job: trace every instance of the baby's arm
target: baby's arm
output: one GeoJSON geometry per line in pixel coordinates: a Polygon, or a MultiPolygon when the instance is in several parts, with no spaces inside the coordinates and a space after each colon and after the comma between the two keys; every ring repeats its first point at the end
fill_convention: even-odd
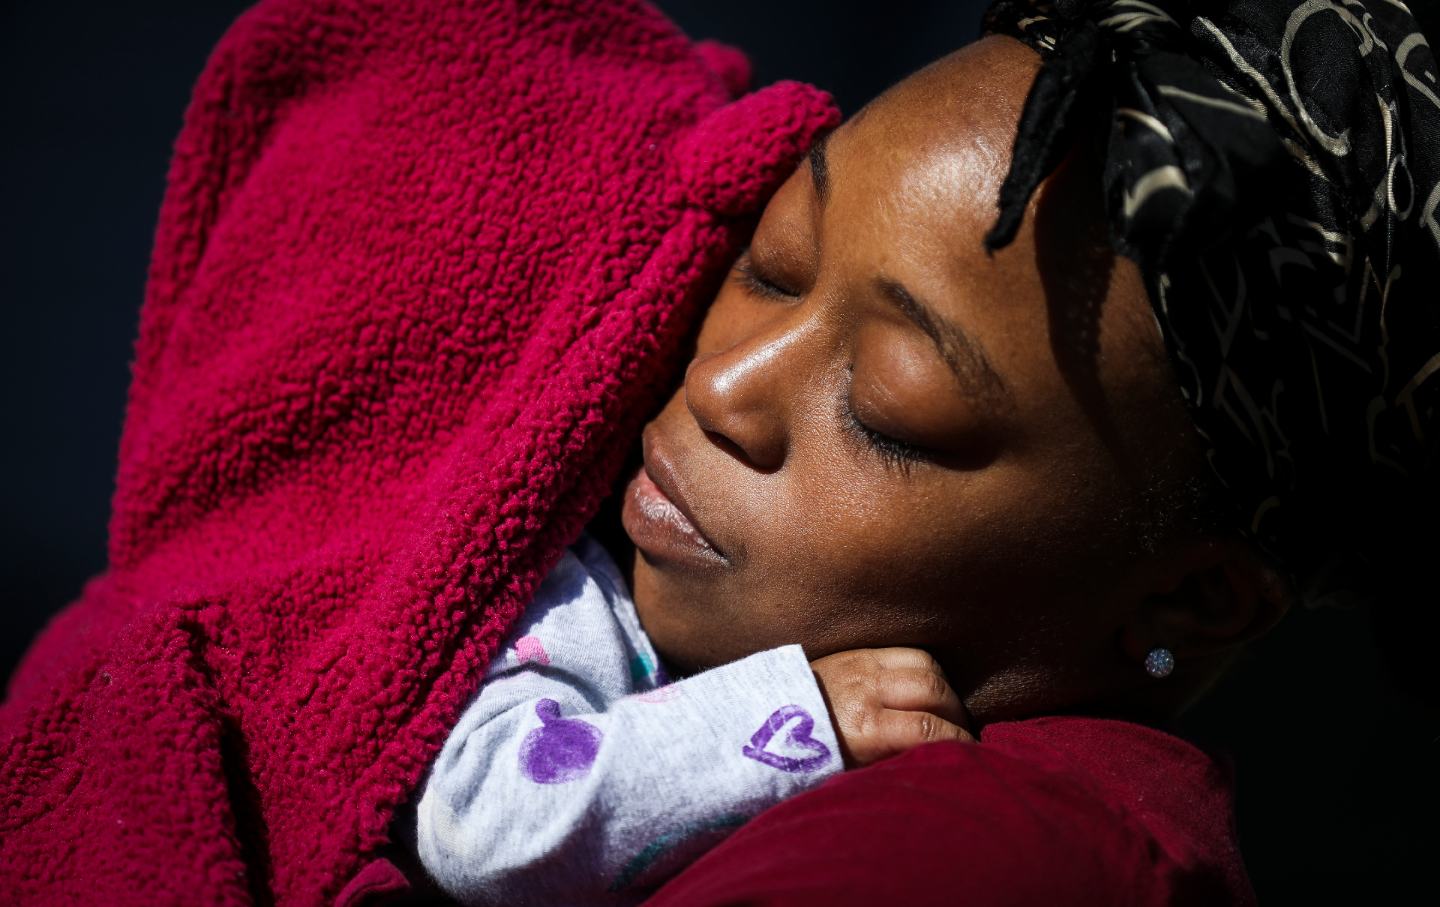
{"type": "Polygon", "coordinates": [[[465,903],[525,904],[634,903],[751,816],[841,770],[841,754],[814,674],[800,645],[767,650],[660,688],[598,703],[590,680],[570,672],[553,653],[545,666],[533,660],[490,676],[475,704],[463,716],[432,773],[419,806],[418,847],[423,863],[445,890],[465,903]]]}

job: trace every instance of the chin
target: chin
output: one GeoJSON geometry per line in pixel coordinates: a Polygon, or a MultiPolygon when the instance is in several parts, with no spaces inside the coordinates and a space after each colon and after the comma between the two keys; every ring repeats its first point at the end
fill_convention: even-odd
{"type": "Polygon", "coordinates": [[[708,605],[692,596],[666,594],[662,583],[659,590],[652,587],[645,567],[637,564],[635,598],[636,610],[642,626],[670,674],[676,677],[697,673],[741,657],[746,653],[732,655],[716,647],[716,643],[725,635],[709,621],[696,621],[707,613],[708,605]]]}
{"type": "Polygon", "coordinates": [[[716,659],[713,653],[701,650],[696,647],[692,638],[675,639],[662,632],[650,633],[652,644],[672,677],[677,678],[699,673],[724,663],[726,659],[716,659]]]}

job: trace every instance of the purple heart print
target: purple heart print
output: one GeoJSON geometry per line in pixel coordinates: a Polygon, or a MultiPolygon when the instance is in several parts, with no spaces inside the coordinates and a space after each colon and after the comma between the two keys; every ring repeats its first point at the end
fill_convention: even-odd
{"type": "Polygon", "coordinates": [[[831,758],[830,750],[825,744],[812,736],[814,721],[810,714],[802,707],[794,703],[778,708],[754,734],[749,743],[741,749],[745,756],[772,767],[794,773],[811,771],[825,765],[831,758]],[[788,749],[806,751],[812,754],[801,758],[796,758],[768,751],[767,747],[775,736],[789,720],[799,718],[785,741],[788,749]]]}
{"type": "Polygon", "coordinates": [[[530,780],[543,784],[565,783],[584,777],[589,771],[599,749],[602,734],[599,728],[578,719],[564,719],[559,716],[560,705],[554,699],[543,698],[536,703],[536,713],[542,722],[542,726],[531,730],[522,743],[519,754],[521,769],[530,780]]]}

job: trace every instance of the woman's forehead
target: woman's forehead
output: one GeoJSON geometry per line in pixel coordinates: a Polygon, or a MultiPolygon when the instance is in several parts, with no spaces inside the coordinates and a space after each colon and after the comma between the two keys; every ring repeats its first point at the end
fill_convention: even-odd
{"type": "Polygon", "coordinates": [[[988,230],[999,188],[1008,169],[1019,114],[1039,59],[1029,47],[1004,36],[992,36],[955,51],[896,83],[845,122],[818,149],[829,166],[824,169],[835,195],[859,195],[867,205],[889,204],[913,216],[928,212],[956,225],[973,219],[975,228],[988,230]]]}
{"type": "Polygon", "coordinates": [[[925,133],[925,127],[953,132],[958,128],[1001,128],[1013,136],[1028,91],[1041,64],[1038,54],[1024,43],[1005,35],[988,35],[935,60],[893,84],[840,126],[857,130],[869,120],[882,119],[893,129],[899,120],[907,121],[917,134],[925,133]]]}

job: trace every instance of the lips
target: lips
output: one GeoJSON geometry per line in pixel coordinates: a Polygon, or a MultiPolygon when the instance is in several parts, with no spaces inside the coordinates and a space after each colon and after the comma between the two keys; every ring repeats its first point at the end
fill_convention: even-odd
{"type": "Polygon", "coordinates": [[[651,561],[695,567],[711,568],[728,564],[728,559],[700,527],[671,460],[652,431],[647,429],[642,435],[644,465],[637,471],[625,490],[622,522],[632,541],[651,561]]]}

